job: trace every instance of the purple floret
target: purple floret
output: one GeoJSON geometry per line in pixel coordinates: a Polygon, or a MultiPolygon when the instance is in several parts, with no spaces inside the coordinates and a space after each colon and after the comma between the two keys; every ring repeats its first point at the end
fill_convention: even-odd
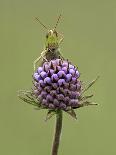
{"type": "Polygon", "coordinates": [[[51,103],[48,105],[49,109],[55,109],[55,105],[51,103]]]}
{"type": "Polygon", "coordinates": [[[74,69],[70,69],[69,72],[73,77],[75,74],[75,70],[74,69]]]}
{"type": "Polygon", "coordinates": [[[47,84],[51,84],[51,78],[50,77],[46,77],[44,80],[44,83],[47,84]]]}
{"type": "Polygon", "coordinates": [[[65,84],[65,80],[63,79],[59,79],[58,81],[58,85],[61,86],[63,86],[65,84]]]}
{"type": "Polygon", "coordinates": [[[39,80],[40,87],[44,87],[45,85],[43,80],[39,80]]]}
{"type": "Polygon", "coordinates": [[[66,75],[68,71],[68,68],[66,67],[62,67],[62,72],[63,70],[66,75]]]}
{"type": "Polygon", "coordinates": [[[76,77],[79,78],[80,74],[77,69],[76,71],[76,77]]]}
{"type": "Polygon", "coordinates": [[[52,81],[58,81],[59,79],[58,75],[57,74],[53,74],[51,77],[52,81]]]}
{"type": "Polygon", "coordinates": [[[46,98],[47,94],[47,92],[43,91],[42,90],[41,95],[42,98],[46,98]]]}
{"type": "Polygon", "coordinates": [[[48,106],[48,103],[46,99],[43,99],[42,102],[43,107],[44,106],[48,106]]]}
{"type": "Polygon", "coordinates": [[[53,102],[53,104],[57,107],[59,107],[59,101],[55,98],[53,102]]]}
{"type": "Polygon", "coordinates": [[[59,101],[64,100],[64,95],[63,94],[59,94],[58,96],[57,94],[57,98],[59,101]]]}
{"type": "Polygon", "coordinates": [[[37,74],[39,73],[34,73],[34,75],[33,75],[35,80],[38,81],[41,79],[40,75],[37,74]]]}
{"type": "Polygon", "coordinates": [[[66,82],[70,82],[72,77],[72,75],[71,74],[67,74],[66,77],[66,82]]]}
{"type": "Polygon", "coordinates": [[[57,73],[57,74],[59,78],[65,77],[66,75],[64,71],[62,70],[57,73]]]}
{"type": "Polygon", "coordinates": [[[49,102],[52,102],[53,101],[53,97],[49,94],[46,96],[46,100],[49,102]]]}
{"type": "Polygon", "coordinates": [[[75,69],[75,66],[74,66],[70,64],[69,65],[69,69],[75,69]]]}
{"type": "Polygon", "coordinates": [[[40,75],[43,79],[47,77],[47,73],[44,71],[43,70],[40,74],[40,75]]]}
{"type": "Polygon", "coordinates": [[[37,71],[38,71],[38,75],[39,74],[43,71],[43,67],[39,67],[37,71]]]}

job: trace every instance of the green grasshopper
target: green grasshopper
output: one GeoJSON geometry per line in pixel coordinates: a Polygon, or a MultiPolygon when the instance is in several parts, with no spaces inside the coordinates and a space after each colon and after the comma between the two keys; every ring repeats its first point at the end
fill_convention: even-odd
{"type": "Polygon", "coordinates": [[[46,29],[47,29],[46,39],[45,43],[45,47],[43,51],[41,52],[41,56],[36,59],[33,64],[34,66],[34,72],[36,69],[36,65],[42,58],[42,62],[49,61],[53,59],[59,58],[63,58],[60,52],[59,46],[63,40],[64,39],[63,35],[57,32],[56,29],[57,26],[60,20],[61,16],[60,14],[59,16],[56,23],[55,27],[53,29],[49,30],[48,29],[37,17],[35,19],[46,29]]]}

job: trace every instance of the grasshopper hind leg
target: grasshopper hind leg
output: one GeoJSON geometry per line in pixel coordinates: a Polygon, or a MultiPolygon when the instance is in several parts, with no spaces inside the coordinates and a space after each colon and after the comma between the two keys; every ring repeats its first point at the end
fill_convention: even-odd
{"type": "Polygon", "coordinates": [[[37,62],[39,62],[41,58],[41,56],[39,57],[33,62],[34,71],[35,73],[36,67],[37,62]]]}
{"type": "Polygon", "coordinates": [[[43,57],[43,60],[47,61],[47,59],[45,57],[47,50],[43,50],[45,51],[42,51],[41,56],[36,59],[33,63],[34,71],[34,73],[36,69],[36,65],[43,57]]]}

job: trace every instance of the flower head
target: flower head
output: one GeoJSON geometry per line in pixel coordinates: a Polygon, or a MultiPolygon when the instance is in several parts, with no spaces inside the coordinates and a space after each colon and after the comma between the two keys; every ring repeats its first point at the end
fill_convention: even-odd
{"type": "Polygon", "coordinates": [[[33,76],[34,82],[34,89],[33,91],[38,101],[42,107],[50,109],[59,109],[66,110],[70,107],[78,107],[79,99],[81,91],[81,83],[79,79],[80,74],[76,67],[67,61],[67,60],[56,59],[48,62],[43,63],[43,65],[37,69],[33,76]]]}

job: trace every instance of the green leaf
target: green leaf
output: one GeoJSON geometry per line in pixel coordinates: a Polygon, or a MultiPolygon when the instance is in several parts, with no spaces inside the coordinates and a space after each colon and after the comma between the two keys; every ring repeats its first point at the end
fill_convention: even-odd
{"type": "Polygon", "coordinates": [[[81,96],[80,99],[80,101],[84,101],[94,96],[92,95],[94,94],[86,96],[81,96]]]}
{"type": "Polygon", "coordinates": [[[99,104],[92,102],[87,101],[83,102],[81,104],[81,101],[78,105],[78,108],[91,105],[97,105],[99,104]]]}
{"type": "Polygon", "coordinates": [[[93,86],[94,83],[98,80],[100,76],[97,76],[97,78],[89,83],[83,90],[81,94],[82,94],[88,90],[91,86],[93,86]]]}
{"type": "Polygon", "coordinates": [[[77,119],[76,113],[75,113],[74,109],[70,108],[72,109],[68,109],[67,111],[64,111],[75,119],[77,119]]]}
{"type": "Polygon", "coordinates": [[[34,106],[37,106],[35,107],[41,108],[39,101],[38,101],[31,91],[21,90],[18,92],[18,97],[25,102],[34,106]]]}
{"type": "Polygon", "coordinates": [[[47,113],[45,121],[47,121],[56,114],[56,111],[52,110],[49,110],[47,113]]]}

